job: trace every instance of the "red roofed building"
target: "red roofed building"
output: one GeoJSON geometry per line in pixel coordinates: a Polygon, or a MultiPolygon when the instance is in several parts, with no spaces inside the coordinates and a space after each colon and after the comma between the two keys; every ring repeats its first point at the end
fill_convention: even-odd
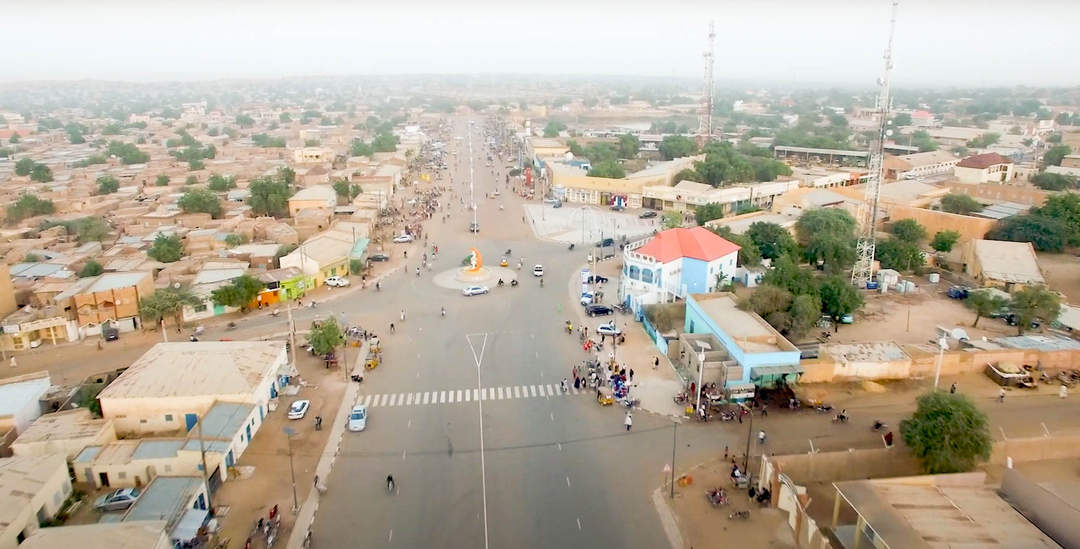
{"type": "Polygon", "coordinates": [[[973,184],[988,183],[1006,183],[1015,177],[1014,161],[997,153],[990,152],[972,156],[963,159],[954,167],[954,174],[960,182],[973,184]]]}
{"type": "Polygon", "coordinates": [[[715,291],[719,282],[729,280],[735,275],[736,261],[740,247],[702,227],[688,228],[678,228],[666,230],[648,239],[628,244],[624,250],[624,265],[620,280],[619,299],[625,302],[628,297],[636,310],[640,305],[672,301],[676,298],[683,298],[690,293],[705,293],[715,291]]]}

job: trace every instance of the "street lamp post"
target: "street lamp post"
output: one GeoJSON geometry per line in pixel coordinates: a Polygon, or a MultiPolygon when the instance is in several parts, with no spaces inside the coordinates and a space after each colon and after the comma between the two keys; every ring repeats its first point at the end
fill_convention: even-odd
{"type": "Polygon", "coordinates": [[[294,471],[293,457],[291,443],[291,439],[296,433],[296,431],[289,427],[285,427],[284,431],[287,436],[288,446],[288,452],[291,478],[293,502],[292,510],[295,512],[299,510],[296,488],[295,469],[294,471]]]}
{"type": "Polygon", "coordinates": [[[747,434],[746,447],[746,452],[744,458],[744,473],[748,470],[748,466],[750,445],[751,438],[753,431],[753,413],[751,409],[749,415],[750,419],[749,424],[749,429],[747,434]]]}
{"type": "Polygon", "coordinates": [[[946,337],[942,335],[938,340],[939,351],[936,364],[936,368],[934,382],[934,390],[937,390],[940,376],[944,350],[948,348],[948,341],[946,337]]]}
{"type": "Polygon", "coordinates": [[[702,389],[703,376],[705,356],[705,350],[707,349],[711,350],[711,346],[708,342],[700,341],[694,342],[700,347],[699,356],[699,371],[695,409],[695,411],[700,410],[700,405],[702,389]]]}

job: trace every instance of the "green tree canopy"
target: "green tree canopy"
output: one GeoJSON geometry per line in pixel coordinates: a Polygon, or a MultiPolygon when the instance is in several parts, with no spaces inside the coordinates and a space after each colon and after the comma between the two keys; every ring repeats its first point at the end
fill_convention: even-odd
{"type": "Polygon", "coordinates": [[[321,355],[331,354],[338,346],[344,343],[344,335],[336,319],[332,316],[319,323],[313,323],[312,328],[308,336],[308,343],[312,346],[314,354],[321,355]]]}
{"type": "Polygon", "coordinates": [[[1008,217],[1001,222],[999,226],[991,230],[987,235],[987,239],[1021,242],[1031,242],[1035,250],[1058,253],[1064,251],[1073,230],[1062,221],[1042,215],[1029,214],[1008,217]]]}
{"type": "Polygon", "coordinates": [[[1000,133],[988,132],[967,142],[967,146],[971,148],[984,148],[989,147],[997,143],[1000,138],[1000,133]]]}
{"type": "Polygon", "coordinates": [[[724,205],[719,203],[709,203],[695,208],[695,218],[699,226],[703,226],[709,221],[722,218],[724,215],[724,205]]]}
{"type": "Polygon", "coordinates": [[[29,176],[36,164],[32,159],[25,157],[16,161],[14,168],[17,176],[29,176]]]}
{"type": "Polygon", "coordinates": [[[1003,309],[1009,305],[1009,300],[998,296],[994,293],[984,290],[970,291],[963,304],[970,309],[976,314],[972,327],[976,327],[980,319],[991,315],[1003,309]]]}
{"type": "Polygon", "coordinates": [[[1048,148],[1043,157],[1044,164],[1048,166],[1060,166],[1062,161],[1065,156],[1072,154],[1072,149],[1067,145],[1060,144],[1048,148]]]}
{"type": "Polygon", "coordinates": [[[10,223],[15,223],[31,217],[55,213],[55,207],[52,201],[45,199],[41,199],[34,195],[28,194],[22,194],[13,204],[9,204],[6,209],[6,220],[10,223]]]}
{"type": "Polygon", "coordinates": [[[371,144],[375,152],[393,152],[397,150],[397,146],[399,142],[399,138],[391,133],[387,132],[376,135],[371,144]]]}
{"type": "Polygon", "coordinates": [[[543,135],[547,138],[553,138],[558,136],[561,131],[562,131],[568,128],[564,123],[556,121],[549,121],[546,125],[543,131],[543,135]]]}
{"type": "Polygon", "coordinates": [[[179,237],[175,235],[170,235],[158,234],[152,245],[147,251],[147,255],[153,259],[163,263],[169,263],[178,261],[182,256],[183,249],[181,241],[179,237]]]}
{"type": "Polygon", "coordinates": [[[728,226],[717,226],[707,228],[715,234],[741,247],[740,248],[737,261],[739,265],[747,267],[755,267],[760,265],[762,256],[753,241],[747,235],[735,235],[728,226]]]}
{"type": "Polygon", "coordinates": [[[571,139],[567,141],[567,145],[571,153],[575,157],[586,157],[585,149],[575,140],[571,139]]]}
{"type": "Polygon", "coordinates": [[[795,223],[795,232],[799,243],[805,245],[816,235],[831,235],[844,240],[849,240],[855,238],[856,221],[848,211],[838,208],[814,208],[804,212],[795,223]]]}
{"type": "Polygon", "coordinates": [[[862,307],[864,301],[862,296],[854,286],[845,278],[838,276],[827,276],[820,283],[820,297],[823,312],[833,319],[834,328],[838,330],[841,319],[845,316],[853,313],[862,307]]]}
{"type": "Polygon", "coordinates": [[[923,255],[917,244],[909,242],[894,237],[878,240],[875,249],[875,257],[881,264],[881,268],[892,269],[899,271],[913,271],[921,267],[924,263],[923,255]]]}
{"type": "Polygon", "coordinates": [[[1041,189],[1052,191],[1059,191],[1077,188],[1078,181],[1076,177],[1054,173],[1044,172],[1033,176],[1030,179],[1032,183],[1041,189]]]}
{"type": "Polygon", "coordinates": [[[746,233],[760,251],[764,258],[776,259],[782,256],[794,253],[797,246],[789,231],[776,223],[758,222],[751,224],[746,233]]]}
{"type": "Polygon", "coordinates": [[[893,124],[896,126],[910,126],[912,123],[912,118],[910,114],[906,113],[901,113],[896,115],[893,119],[893,124]]]}
{"type": "Polygon", "coordinates": [[[625,178],[626,173],[623,167],[615,160],[604,160],[594,164],[586,174],[591,177],[598,177],[618,179],[625,178]]]}
{"type": "Polygon", "coordinates": [[[170,182],[170,176],[162,174],[157,176],[156,175],[155,184],[157,186],[168,186],[170,182]]]}
{"type": "Polygon", "coordinates": [[[255,123],[254,119],[250,116],[246,114],[241,114],[236,117],[236,123],[242,128],[249,128],[254,127],[255,123]]]}
{"type": "Polygon", "coordinates": [[[691,168],[687,168],[678,172],[674,177],[673,183],[677,184],[679,182],[686,180],[692,181],[700,183],[705,183],[704,178],[695,170],[691,168]]]}
{"type": "Polygon", "coordinates": [[[893,222],[890,228],[890,232],[898,239],[905,242],[916,244],[926,239],[927,236],[926,229],[914,219],[904,219],[893,222]]]}
{"type": "Polygon", "coordinates": [[[662,219],[662,226],[666,229],[681,227],[683,224],[683,216],[680,212],[668,211],[663,214],[662,219]]]}
{"type": "Polygon", "coordinates": [[[250,195],[247,201],[255,215],[280,217],[288,212],[287,203],[291,194],[290,185],[280,176],[273,177],[262,177],[253,179],[249,187],[250,195]]]}
{"type": "Polygon", "coordinates": [[[945,230],[936,233],[930,243],[931,248],[939,252],[946,253],[951,251],[960,238],[960,233],[952,230],[945,230]]]}
{"type": "Polygon", "coordinates": [[[159,325],[164,318],[172,316],[177,326],[182,325],[183,306],[197,306],[203,303],[202,299],[196,296],[188,288],[180,288],[166,287],[157,290],[148,296],[142,297],[139,301],[139,315],[146,322],[153,325],[159,325]]]}
{"type": "Polygon", "coordinates": [[[763,277],[762,283],[776,286],[786,289],[794,295],[819,295],[820,291],[819,285],[812,272],[801,268],[790,255],[784,254],[774,261],[772,268],[767,271],[763,277]]]}
{"type": "Polygon", "coordinates": [[[808,262],[819,265],[830,273],[839,273],[851,269],[856,259],[856,241],[853,236],[843,237],[828,233],[820,233],[812,236],[809,241],[802,249],[802,256],[808,262]]]}
{"type": "Polygon", "coordinates": [[[1072,193],[1063,193],[1050,196],[1042,206],[1034,210],[1033,214],[1057,220],[1065,224],[1067,230],[1065,237],[1068,246],[1080,246],[1080,195],[1072,193]]]}
{"type": "Polygon", "coordinates": [[[966,395],[936,391],[920,396],[917,401],[917,409],[911,417],[900,422],[900,435],[928,474],[958,473],[972,470],[978,462],[988,460],[993,446],[987,418],[966,395]]]}
{"type": "Polygon", "coordinates": [[[114,177],[106,175],[97,178],[96,182],[98,186],[97,193],[99,195],[111,194],[117,192],[119,188],[119,181],[114,177]]]}
{"type": "Polygon", "coordinates": [[[211,292],[211,300],[218,305],[230,307],[238,307],[242,310],[246,309],[255,299],[265,286],[263,283],[253,276],[245,274],[239,277],[232,279],[229,284],[216,289],[211,292]]]}
{"type": "Polygon", "coordinates": [[[118,157],[123,165],[140,164],[145,163],[149,161],[149,154],[142,151],[134,144],[117,141],[113,141],[108,144],[107,155],[118,157]]]}
{"type": "Polygon", "coordinates": [[[966,215],[983,209],[983,205],[975,199],[965,194],[951,193],[941,197],[941,207],[944,212],[966,215]]]}
{"type": "Polygon", "coordinates": [[[76,236],[79,243],[84,243],[94,241],[103,241],[111,229],[101,216],[90,216],[68,221],[54,221],[43,224],[42,229],[46,229],[55,226],[63,226],[67,234],[76,236]]]}
{"type": "Polygon", "coordinates": [[[179,207],[186,213],[205,213],[209,214],[214,218],[219,218],[222,214],[223,209],[220,200],[217,195],[209,190],[196,188],[188,191],[178,200],[179,207]]]}
{"type": "Polygon", "coordinates": [[[662,155],[665,160],[669,160],[694,155],[697,151],[697,146],[695,142],[688,137],[679,135],[669,135],[664,137],[659,148],[662,155]]]}
{"type": "Polygon", "coordinates": [[[631,159],[636,157],[640,148],[640,143],[638,138],[631,134],[623,134],[619,136],[618,151],[619,157],[625,159],[631,159]]]}
{"type": "Polygon", "coordinates": [[[357,157],[361,156],[372,157],[375,151],[371,145],[358,138],[352,140],[350,144],[350,156],[357,157]]]}
{"type": "Polygon", "coordinates": [[[925,130],[918,130],[911,135],[910,145],[918,147],[920,152],[925,152],[937,150],[939,147],[937,143],[930,136],[925,130]]]}
{"type": "Polygon", "coordinates": [[[235,176],[223,176],[215,173],[210,175],[207,186],[209,190],[217,192],[223,192],[237,187],[235,176]]]}
{"type": "Polygon", "coordinates": [[[101,274],[105,271],[101,264],[91,258],[78,273],[78,278],[84,278],[96,276],[101,274]]]}
{"type": "Polygon", "coordinates": [[[53,175],[51,169],[47,166],[43,164],[35,164],[30,174],[30,179],[36,182],[44,183],[53,181],[53,175]]]}
{"type": "Polygon", "coordinates": [[[1060,314],[1061,306],[1061,299],[1058,294],[1038,286],[1028,286],[1012,294],[1010,309],[1016,316],[1018,334],[1021,335],[1028,328],[1032,321],[1041,320],[1043,324],[1047,324],[1057,319],[1060,314]]]}
{"type": "MultiPolygon", "coordinates": [[[[259,147],[268,148],[283,148],[286,146],[286,142],[284,138],[271,136],[265,133],[251,135],[252,143],[259,147]]],[[[227,133],[232,129],[230,128],[226,130],[227,133]]]]}

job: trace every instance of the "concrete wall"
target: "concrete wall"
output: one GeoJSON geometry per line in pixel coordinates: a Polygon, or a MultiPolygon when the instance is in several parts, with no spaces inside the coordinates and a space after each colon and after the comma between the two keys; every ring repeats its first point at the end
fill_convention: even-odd
{"type": "Polygon", "coordinates": [[[1064,547],[1074,548],[1080,545],[1080,511],[1066,502],[1058,495],[1037,484],[1030,481],[1015,469],[1006,469],[1001,488],[1002,497],[1042,531],[1064,547]]]}
{"type": "MultiPolygon", "coordinates": [[[[691,295],[687,297],[686,304],[686,314],[684,328],[684,333],[711,333],[720,341],[730,356],[743,367],[743,380],[729,380],[729,382],[741,381],[750,382],[753,367],[764,366],[800,364],[800,354],[799,350],[752,353],[744,352],[737,342],[722,330],[700,307],[691,295]]],[[[780,335],[776,334],[776,338],[783,339],[780,335]]]]}
{"type": "Polygon", "coordinates": [[[950,230],[960,233],[962,241],[973,239],[982,239],[997,224],[995,220],[900,205],[889,204],[885,206],[890,222],[908,219],[913,219],[920,223],[926,230],[929,237],[941,231],[950,230]]]}
{"type": "Polygon", "coordinates": [[[1048,195],[1045,191],[1033,186],[1023,185],[977,184],[954,183],[946,183],[951,193],[964,194],[980,199],[995,201],[1006,201],[1035,206],[1040,206],[1045,202],[1048,195]]]}
{"type": "Polygon", "coordinates": [[[54,439],[22,443],[17,441],[11,445],[14,455],[25,456],[41,456],[53,454],[63,454],[70,460],[77,456],[86,446],[104,445],[117,439],[113,424],[110,420],[95,436],[89,437],[54,439]]]}
{"type": "Polygon", "coordinates": [[[29,504],[18,509],[16,516],[5,525],[0,526],[0,549],[14,549],[19,545],[18,538],[20,532],[24,536],[28,536],[39,529],[40,520],[53,518],[59,511],[63,503],[71,493],[72,489],[67,469],[67,465],[62,456],[57,455],[50,458],[31,458],[31,459],[49,459],[56,465],[49,476],[38,479],[42,483],[36,492],[29,497],[29,504]]]}
{"type": "MultiPolygon", "coordinates": [[[[77,481],[101,488],[99,473],[107,473],[111,488],[146,486],[158,475],[174,476],[181,475],[201,475],[201,456],[200,452],[180,451],[175,456],[153,459],[134,459],[126,463],[74,464],[75,476],[77,481]]],[[[222,454],[208,451],[206,454],[207,466],[211,472],[224,460],[222,454]]]]}

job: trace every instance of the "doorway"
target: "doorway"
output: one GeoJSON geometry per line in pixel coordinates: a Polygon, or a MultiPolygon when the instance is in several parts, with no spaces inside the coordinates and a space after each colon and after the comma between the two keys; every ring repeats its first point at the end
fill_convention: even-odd
{"type": "Polygon", "coordinates": [[[107,472],[99,472],[99,482],[102,487],[109,487],[110,485],[107,472]]]}

